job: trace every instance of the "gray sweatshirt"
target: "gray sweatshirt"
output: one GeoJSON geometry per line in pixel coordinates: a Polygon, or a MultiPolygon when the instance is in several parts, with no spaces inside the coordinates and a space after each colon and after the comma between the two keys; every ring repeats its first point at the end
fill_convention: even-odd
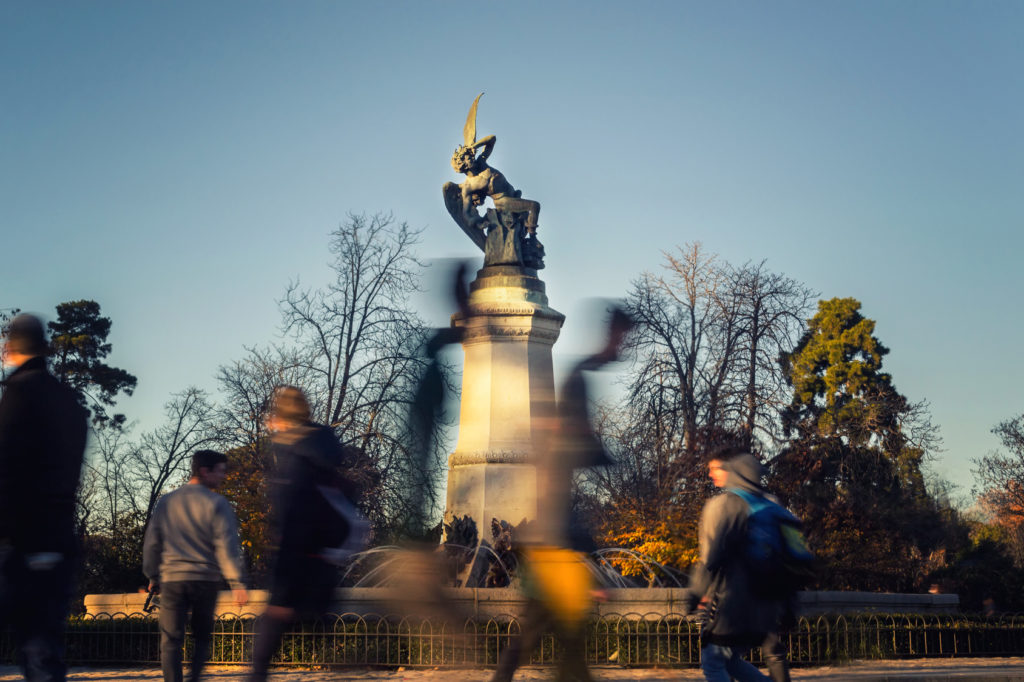
{"type": "Polygon", "coordinates": [[[147,578],[158,583],[181,581],[218,581],[222,577],[228,581],[233,589],[243,588],[244,568],[239,540],[237,519],[227,499],[201,484],[188,484],[165,495],[158,501],[145,533],[143,561],[143,570],[147,578]]]}

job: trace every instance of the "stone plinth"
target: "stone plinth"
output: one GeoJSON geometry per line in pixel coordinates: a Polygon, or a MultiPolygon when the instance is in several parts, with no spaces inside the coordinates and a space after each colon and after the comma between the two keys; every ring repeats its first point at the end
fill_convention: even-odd
{"type": "Polygon", "coordinates": [[[565,317],[548,306],[544,285],[533,269],[510,266],[492,266],[481,269],[470,287],[470,318],[454,315],[452,324],[466,330],[463,341],[464,357],[459,430],[456,448],[449,460],[446,517],[468,515],[475,520],[481,539],[490,539],[489,525],[493,518],[514,524],[537,518],[535,453],[539,452],[554,413],[554,387],[551,350],[565,317]]]}

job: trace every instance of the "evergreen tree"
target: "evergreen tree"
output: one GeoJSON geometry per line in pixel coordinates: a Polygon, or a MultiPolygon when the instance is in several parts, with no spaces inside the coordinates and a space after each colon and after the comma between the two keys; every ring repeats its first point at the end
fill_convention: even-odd
{"type": "Polygon", "coordinates": [[[81,404],[91,410],[94,424],[118,427],[126,420],[123,414],[108,415],[106,408],[114,406],[117,393],[132,394],[137,383],[137,378],[125,370],[108,365],[103,360],[111,353],[112,345],[106,341],[112,325],[110,318],[100,316],[100,304],[89,299],[57,304],[57,320],[49,323],[51,354],[51,369],[54,375],[78,394],[81,404]]]}
{"type": "Polygon", "coordinates": [[[937,431],[928,420],[926,403],[912,404],[894,388],[891,375],[883,371],[882,359],[889,351],[874,335],[875,323],[860,313],[860,303],[852,298],[836,298],[819,302],[818,311],[794,350],[782,357],[783,369],[793,392],[791,404],[782,412],[784,430],[793,440],[774,462],[775,485],[803,517],[824,561],[823,587],[907,590],[921,587],[928,556],[943,543],[947,528],[937,520],[924,485],[921,466],[926,450],[938,443],[937,431]]]}

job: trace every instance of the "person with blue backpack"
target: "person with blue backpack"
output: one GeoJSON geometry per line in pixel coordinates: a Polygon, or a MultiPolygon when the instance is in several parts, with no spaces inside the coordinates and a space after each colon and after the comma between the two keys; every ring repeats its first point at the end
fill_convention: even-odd
{"type": "Polygon", "coordinates": [[[714,485],[724,491],[708,501],[702,512],[698,534],[700,558],[691,575],[688,606],[702,621],[701,667],[708,682],[789,681],[785,648],[777,635],[782,619],[791,619],[795,593],[809,580],[812,557],[803,538],[800,521],[765,490],[761,482],[765,470],[746,448],[731,447],[720,450],[709,462],[709,474],[714,485]],[[771,676],[766,676],[742,657],[755,646],[762,646],[771,676]]]}

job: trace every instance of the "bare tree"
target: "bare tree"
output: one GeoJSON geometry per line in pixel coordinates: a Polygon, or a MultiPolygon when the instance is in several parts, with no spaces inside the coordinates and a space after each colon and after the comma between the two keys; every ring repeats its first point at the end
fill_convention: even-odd
{"type": "Polygon", "coordinates": [[[604,420],[602,434],[619,465],[613,470],[585,474],[582,489],[602,506],[606,541],[634,541],[640,528],[661,528],[657,543],[648,538],[642,544],[675,561],[686,561],[696,546],[695,526],[699,509],[711,491],[704,468],[708,454],[724,443],[745,440],[750,445],[773,443],[779,430],[778,407],[786,399],[786,385],[777,358],[803,330],[803,320],[814,294],[790,278],[770,272],[763,263],[733,267],[693,242],[667,254],[660,274],[645,273],[635,282],[626,304],[637,325],[630,339],[634,362],[626,380],[627,395],[604,420]]]}
{"type": "Polygon", "coordinates": [[[999,437],[1005,451],[995,452],[973,460],[975,466],[974,473],[986,506],[1003,522],[1016,527],[1024,526],[1024,414],[1012,419],[1001,422],[991,431],[999,437]]]}
{"type": "Polygon", "coordinates": [[[132,428],[130,424],[126,427],[114,428],[101,427],[93,429],[89,454],[83,466],[82,481],[79,492],[79,504],[83,512],[80,528],[84,531],[91,532],[111,533],[116,523],[128,511],[133,510],[134,485],[129,473],[129,465],[136,447],[129,440],[132,428]]]}
{"type": "Polygon", "coordinates": [[[754,264],[748,263],[730,272],[731,299],[736,301],[737,321],[740,331],[738,338],[737,379],[743,396],[741,425],[751,443],[758,435],[777,446],[780,437],[778,413],[789,401],[789,391],[779,360],[780,355],[791,350],[804,330],[804,322],[818,294],[790,277],[767,270],[764,261],[754,264]]]}
{"type": "Polygon", "coordinates": [[[678,406],[667,415],[677,414],[682,425],[685,452],[694,454],[700,432],[745,432],[749,443],[761,436],[772,443],[778,443],[778,411],[789,394],[778,360],[780,353],[790,350],[803,329],[804,319],[816,294],[789,277],[769,271],[763,262],[735,267],[705,253],[696,242],[667,255],[662,276],[646,273],[636,282],[628,303],[638,323],[634,346],[639,361],[632,382],[631,400],[638,400],[650,410],[651,392],[660,394],[660,403],[678,406]]]}
{"type": "Polygon", "coordinates": [[[308,373],[302,358],[298,357],[296,349],[278,345],[268,348],[246,348],[247,353],[244,358],[220,368],[217,376],[223,398],[218,414],[226,446],[245,453],[253,464],[262,465],[260,460],[261,444],[266,435],[264,418],[275,387],[282,385],[305,386],[308,382],[308,373]]]}
{"type": "Polygon", "coordinates": [[[732,319],[722,319],[730,305],[721,303],[720,289],[726,279],[714,256],[704,253],[700,244],[694,243],[679,249],[676,254],[665,254],[664,275],[658,276],[645,272],[635,284],[626,304],[637,325],[632,345],[638,359],[631,381],[631,401],[649,404],[655,399],[661,407],[663,415],[681,425],[684,449],[692,453],[696,447],[698,423],[717,423],[723,399],[721,391],[725,384],[731,359],[730,352],[736,342],[732,319]]]}
{"type": "Polygon", "coordinates": [[[221,370],[219,379],[226,398],[224,419],[235,445],[251,444],[256,455],[262,435],[261,416],[274,386],[286,382],[303,388],[311,403],[314,420],[331,426],[344,444],[355,447],[365,455],[364,465],[377,481],[366,510],[381,529],[394,529],[410,519],[409,486],[417,484],[427,487],[429,500],[437,500],[444,462],[439,452],[427,463],[425,472],[417,470],[410,441],[409,410],[418,378],[427,365],[421,349],[427,329],[409,302],[419,290],[420,263],[415,254],[419,232],[383,213],[370,216],[352,214],[330,237],[333,279],[323,287],[309,287],[293,281],[280,302],[285,343],[268,350],[250,350],[246,358],[221,370]]]}
{"type": "Polygon", "coordinates": [[[170,485],[187,478],[189,458],[196,449],[216,447],[224,438],[217,422],[214,408],[205,391],[193,386],[173,395],[165,406],[165,423],[144,435],[132,448],[126,464],[127,478],[132,481],[133,493],[129,501],[143,526],[147,525],[157,501],[170,485]]]}
{"type": "Polygon", "coordinates": [[[21,310],[12,306],[8,308],[0,308],[0,380],[5,379],[7,372],[6,363],[3,362],[3,354],[5,346],[5,339],[7,335],[9,323],[21,310]]]}

